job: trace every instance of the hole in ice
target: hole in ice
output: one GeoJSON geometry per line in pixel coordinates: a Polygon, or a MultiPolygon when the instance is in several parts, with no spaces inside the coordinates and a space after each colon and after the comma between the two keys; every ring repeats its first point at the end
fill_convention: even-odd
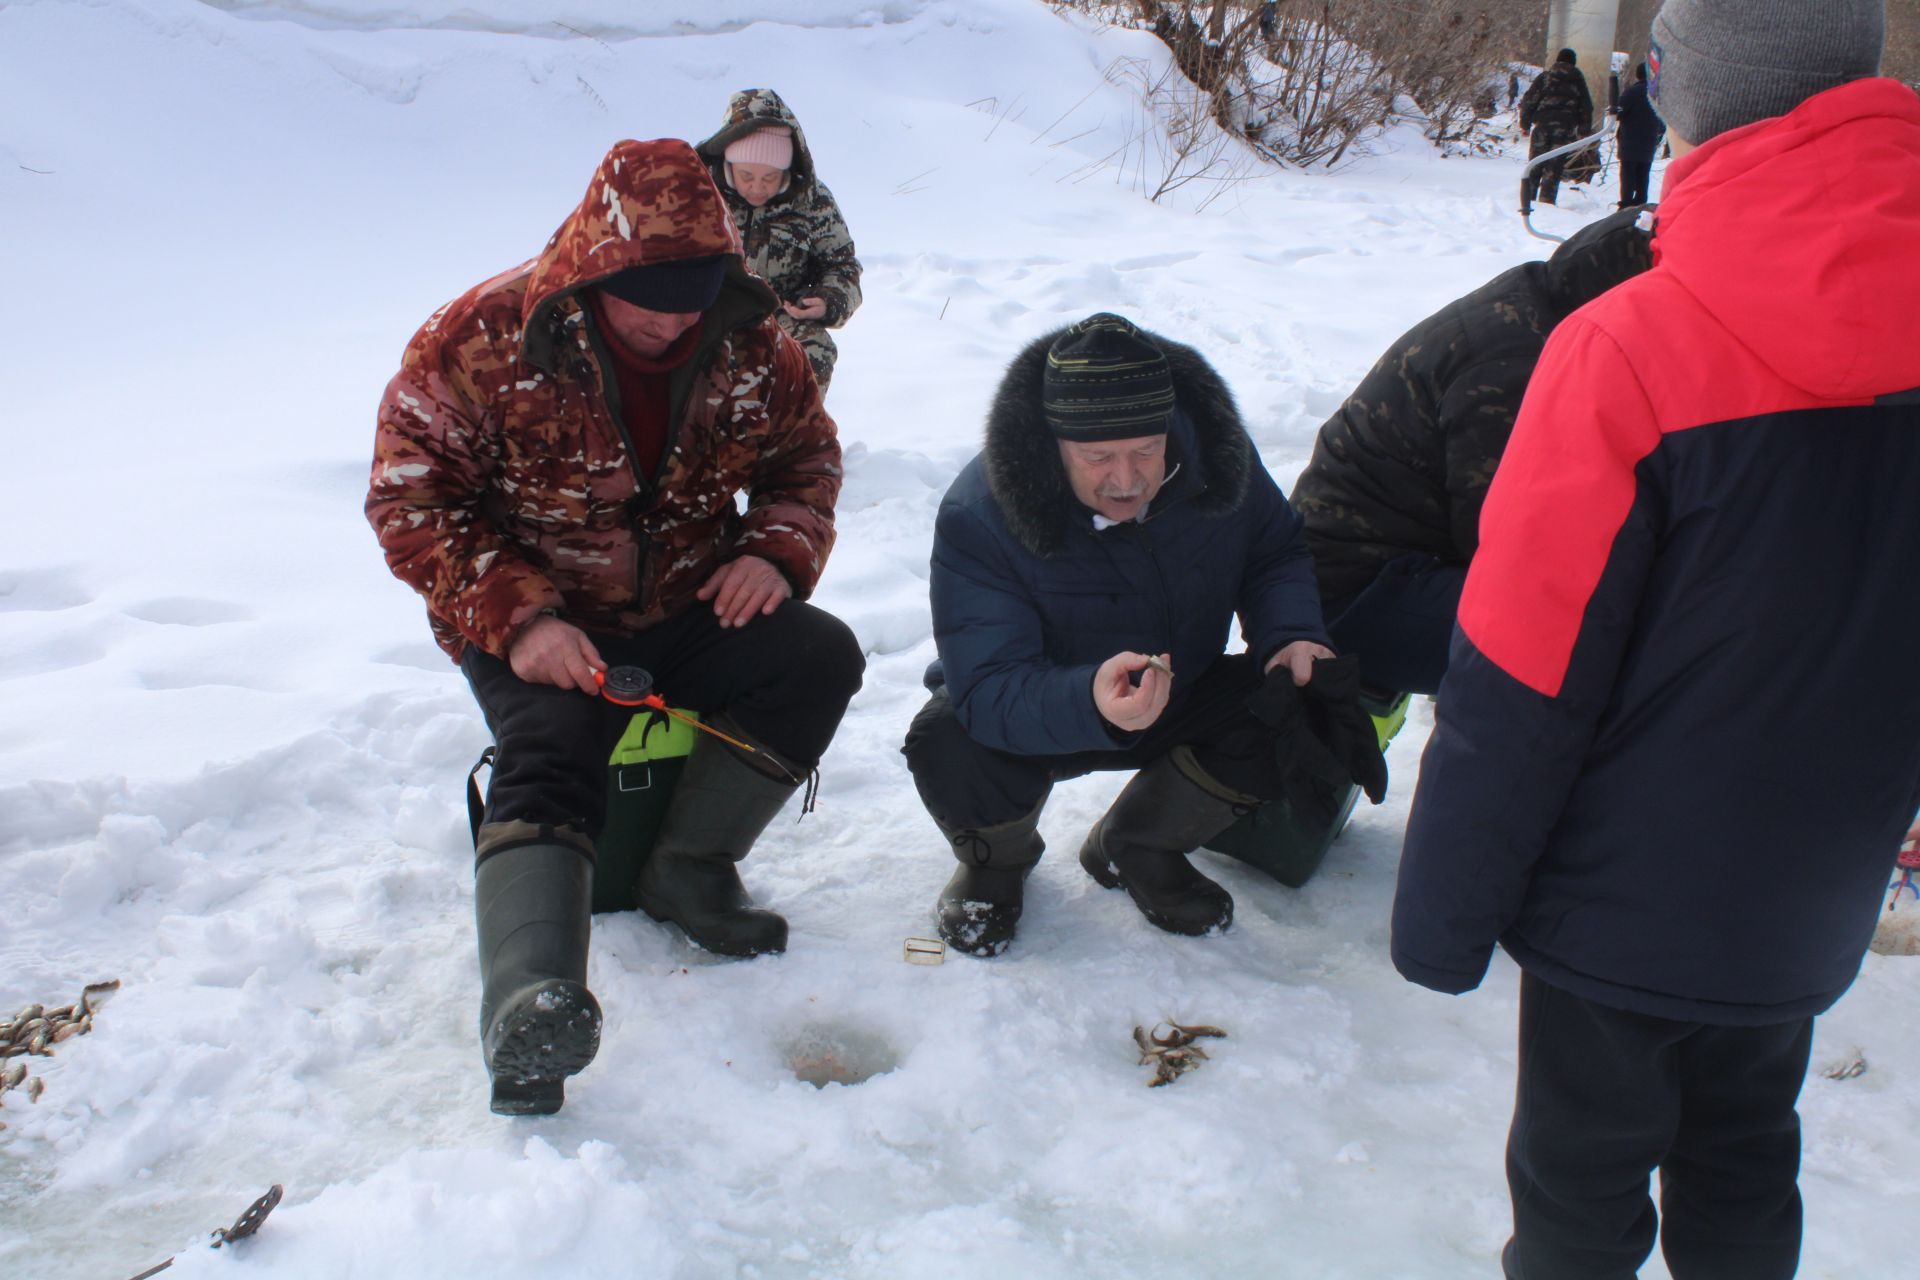
{"type": "Polygon", "coordinates": [[[830,1084],[854,1085],[893,1070],[898,1064],[898,1055],[885,1040],[872,1032],[853,1027],[823,1025],[804,1028],[786,1043],[783,1052],[786,1061],[796,1078],[820,1089],[830,1084]]]}

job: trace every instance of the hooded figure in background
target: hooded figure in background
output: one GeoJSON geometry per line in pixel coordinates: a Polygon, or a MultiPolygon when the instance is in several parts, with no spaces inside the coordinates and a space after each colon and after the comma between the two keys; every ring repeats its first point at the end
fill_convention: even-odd
{"type": "Polygon", "coordinates": [[[435,637],[468,679],[499,752],[476,839],[475,903],[482,978],[481,1040],[497,1113],[551,1113],[563,1104],[563,1080],[590,1063],[598,1047],[601,1010],[585,984],[595,844],[605,819],[608,755],[633,714],[599,697],[598,680],[612,664],[645,667],[675,704],[700,713],[743,749],[700,735],[631,895],[707,950],[740,957],[784,949],[786,921],[750,903],[735,866],[818,762],[860,680],[865,660],[845,624],[806,603],[832,548],[842,460],[835,429],[799,346],[773,321],[774,295],[743,263],[739,238],[704,165],[685,141],[618,142],[601,162],[584,197],[536,257],[471,289],[433,314],[410,342],[381,404],[366,510],[393,573],[423,596],[435,637]]]}
{"type": "Polygon", "coordinates": [[[1396,692],[1434,693],[1445,671],[1460,593],[1477,546],[1480,511],[1547,337],[1565,317],[1651,265],[1651,215],[1618,213],[1584,228],[1556,250],[1550,260],[1516,266],[1425,319],[1394,343],[1320,430],[1311,460],[1290,495],[1313,555],[1331,642],[1339,652],[1358,656],[1363,681],[1396,692]]]}
{"type": "Polygon", "coordinates": [[[823,393],[827,390],[837,358],[837,347],[827,330],[842,327],[861,303],[860,266],[848,228],[832,194],[816,175],[813,157],[796,118],[774,90],[754,89],[734,93],[722,128],[698,145],[742,239],[747,266],[771,286],[781,303],[775,319],[804,348],[823,393]]]}

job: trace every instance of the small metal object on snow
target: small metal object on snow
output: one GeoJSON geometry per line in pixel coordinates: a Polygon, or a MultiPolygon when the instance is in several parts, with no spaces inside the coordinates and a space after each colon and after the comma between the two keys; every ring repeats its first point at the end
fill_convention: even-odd
{"type": "MultiPolygon", "coordinates": [[[[213,1229],[210,1248],[217,1249],[226,1244],[231,1244],[256,1233],[283,1197],[282,1184],[273,1184],[267,1192],[255,1200],[230,1227],[213,1229]]],[[[134,1276],[130,1280],[146,1280],[170,1268],[176,1259],[169,1259],[134,1276]]]]}
{"type": "Polygon", "coordinates": [[[908,963],[924,965],[938,965],[944,962],[945,946],[940,940],[916,937],[908,937],[904,944],[904,958],[908,963]]]}

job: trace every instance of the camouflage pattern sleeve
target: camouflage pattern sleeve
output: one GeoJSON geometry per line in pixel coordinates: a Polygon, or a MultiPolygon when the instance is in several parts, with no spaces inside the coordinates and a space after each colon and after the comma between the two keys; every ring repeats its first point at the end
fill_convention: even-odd
{"type": "Polygon", "coordinates": [[[748,501],[743,533],[735,544],[738,553],[760,556],[777,565],[789,579],[797,598],[806,599],[817,585],[835,537],[834,508],[842,481],[841,451],[834,422],[827,413],[804,351],[789,335],[775,329],[778,335],[769,401],[769,431],[747,487],[748,501]]]}
{"type": "Polygon", "coordinates": [[[841,328],[861,303],[860,279],[862,270],[849,229],[831,192],[816,180],[813,186],[815,208],[810,213],[811,234],[809,248],[813,263],[811,291],[824,300],[827,310],[821,322],[827,328],[841,328]]]}
{"type": "Polygon", "coordinates": [[[1438,423],[1445,440],[1445,485],[1451,538],[1461,562],[1469,561],[1477,550],[1480,513],[1497,467],[1511,434],[1530,366],[1527,361],[1497,360],[1482,363],[1459,374],[1445,391],[1438,408],[1438,423]]]}
{"type": "MultiPolygon", "coordinates": [[[[460,638],[502,658],[516,633],[543,610],[562,606],[563,595],[489,523],[481,499],[500,459],[497,426],[490,433],[485,400],[441,326],[449,319],[445,310],[429,321],[408,347],[400,372],[389,382],[378,413],[376,445],[365,509],[393,573],[422,595],[442,643],[455,652],[460,638]]],[[[468,342],[488,346],[484,325],[468,342]]]]}

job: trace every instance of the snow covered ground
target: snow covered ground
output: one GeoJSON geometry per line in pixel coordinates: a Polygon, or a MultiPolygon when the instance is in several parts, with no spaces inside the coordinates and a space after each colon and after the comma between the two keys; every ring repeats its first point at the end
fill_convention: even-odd
{"type": "MultiPolygon", "coordinates": [[[[1037,0],[119,0],[17,0],[0,8],[0,222],[7,484],[0,523],[0,1009],[71,1000],[86,981],[123,979],[92,1033],[31,1064],[46,1092],[0,1106],[0,1275],[117,1278],[186,1248],[174,1276],[812,1277],[1107,1276],[1471,1277],[1492,1274],[1508,1215],[1500,1160],[1510,1096],[1516,970],[1501,958],[1480,994],[1450,1000],[1402,984],[1386,961],[1387,908],[1425,712],[1392,750],[1393,796],[1360,814],[1319,879],[1297,892],[1209,858],[1240,904],[1235,929],[1204,941],[1167,937],[1083,876],[1070,854],[1121,778],[1089,778],[1056,791],[1019,945],[996,962],[901,963],[951,865],[896,752],[932,649],[923,581],[933,513],[1011,353],[1045,329],[1108,308],[1200,347],[1232,382],[1271,470],[1289,486],[1321,422],[1389,340],[1439,304],[1546,248],[1519,228],[1512,159],[1443,159],[1401,134],[1334,176],[1262,173],[1201,212],[1142,199],[1141,113],[1117,62],[1164,57],[1151,39],[1065,21],[1037,0]],[[641,916],[598,921],[591,980],[608,1013],[604,1049],[551,1120],[492,1117],[473,1033],[477,998],[462,782],[486,734],[461,680],[432,645],[416,598],[388,577],[360,512],[375,403],[407,337],[439,302],[537,250],[617,137],[705,136],[734,88],[770,84],[797,110],[862,249],[868,302],[846,330],[831,402],[849,456],[839,544],[818,601],[850,621],[870,653],[867,681],[827,759],[819,812],[774,827],[745,868],[750,886],[793,922],[789,955],[717,964],[641,916]],[[1146,1090],[1128,1032],[1165,1016],[1227,1027],[1209,1065],[1168,1089],[1146,1090]],[[288,1196],[259,1238],[218,1254],[192,1247],[274,1181],[288,1196]],[[816,1090],[793,1067],[827,1052],[873,1077],[816,1090]]],[[[1869,956],[1859,984],[1820,1026],[1805,1101],[1806,1276],[1903,1275],[1920,1176],[1920,963],[1869,956]],[[1820,1074],[1861,1056],[1864,1075],[1820,1074]]],[[[1562,232],[1603,211],[1605,192],[1540,215],[1562,232]]]]}

